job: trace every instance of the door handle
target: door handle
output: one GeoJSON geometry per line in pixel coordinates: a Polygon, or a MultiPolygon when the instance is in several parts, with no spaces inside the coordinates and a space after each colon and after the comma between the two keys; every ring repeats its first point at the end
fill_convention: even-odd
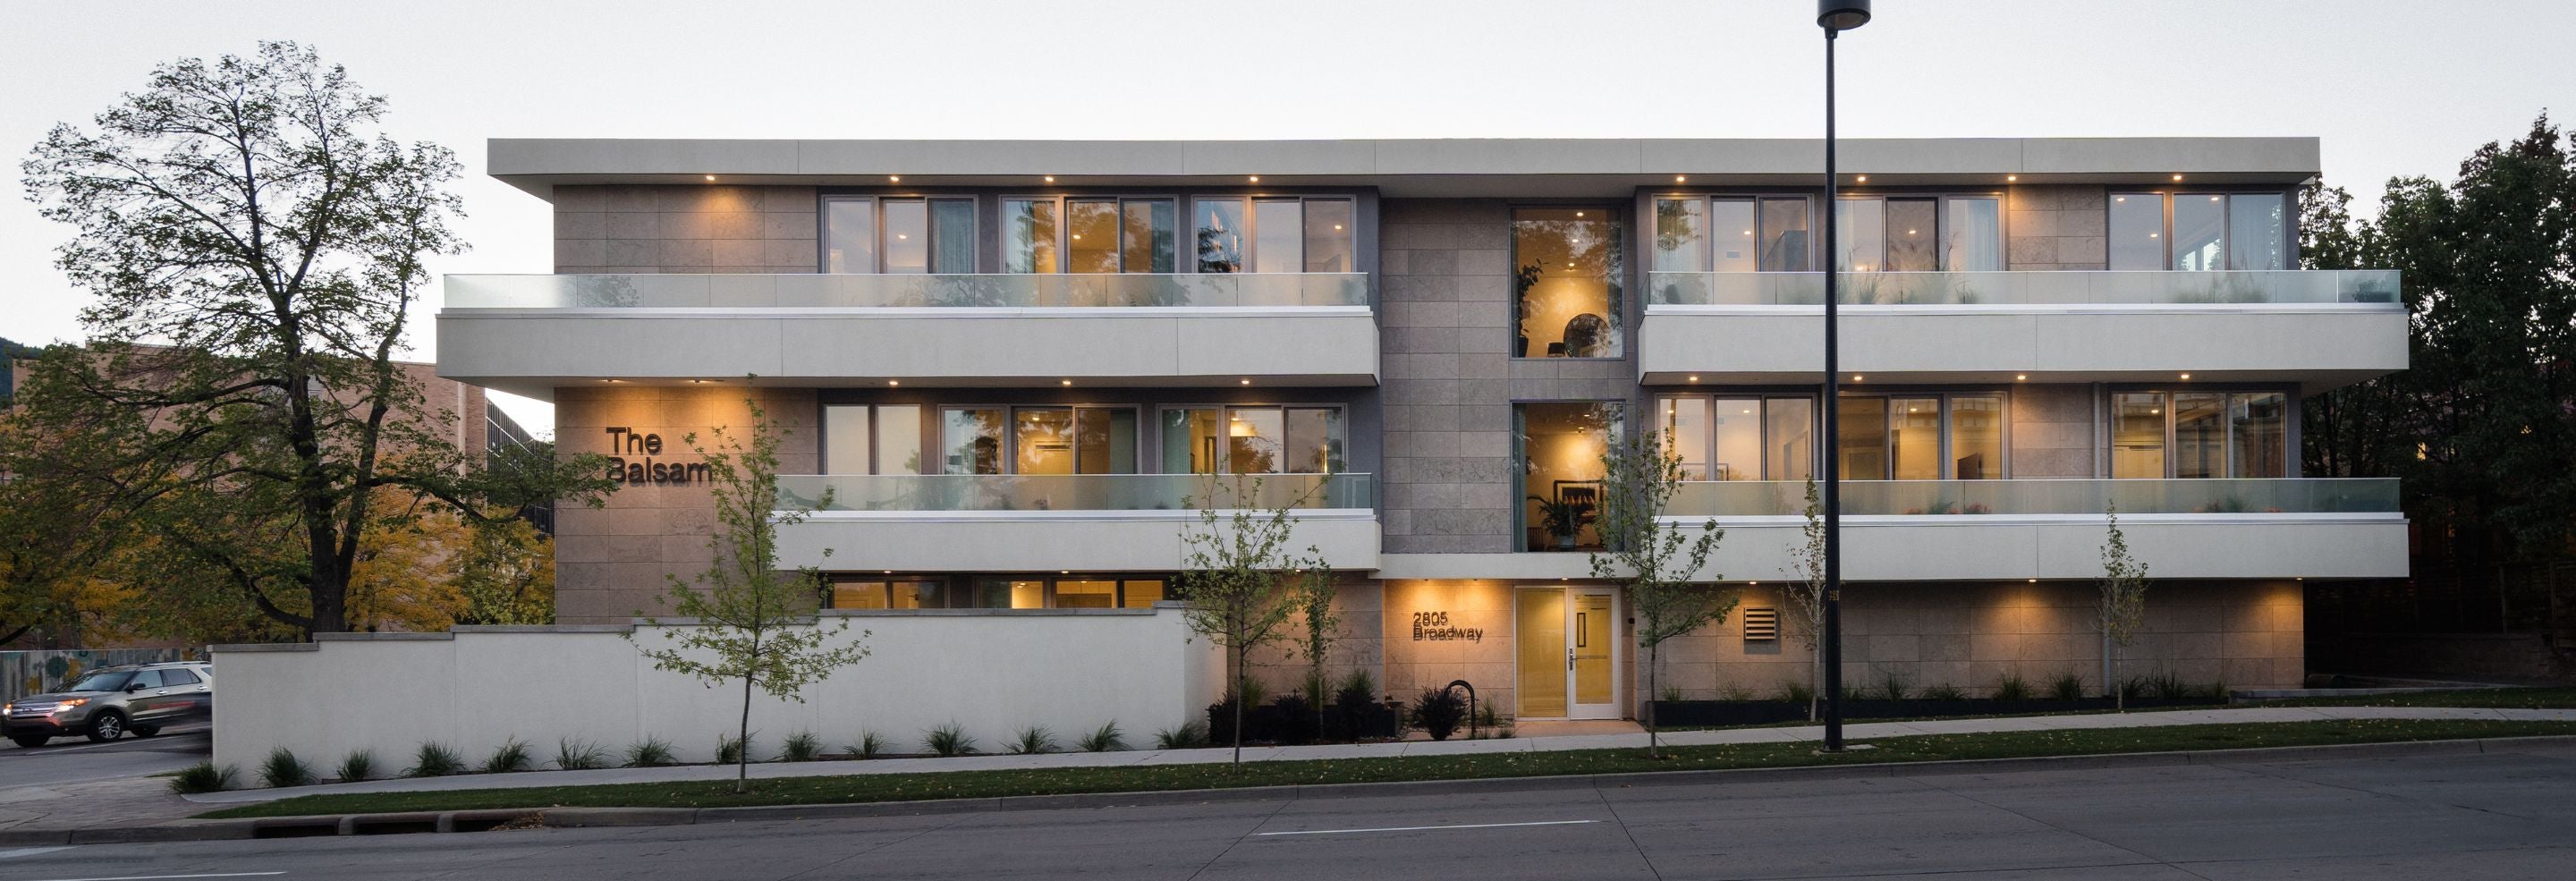
{"type": "Polygon", "coordinates": [[[1567,649],[1567,669],[1571,672],[1575,667],[1575,663],[1576,657],[1575,652],[1571,649],[1567,649]]]}

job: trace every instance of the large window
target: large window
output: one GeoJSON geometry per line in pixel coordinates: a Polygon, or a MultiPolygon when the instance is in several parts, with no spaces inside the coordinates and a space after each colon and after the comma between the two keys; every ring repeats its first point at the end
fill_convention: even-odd
{"type": "Polygon", "coordinates": [[[1055,406],[953,406],[941,410],[942,474],[1123,474],[1136,472],[1137,413],[1133,407],[1055,406]]]}
{"type": "Polygon", "coordinates": [[[1746,480],[1802,481],[1814,476],[1815,399],[1807,396],[1736,396],[1718,395],[1665,396],[1658,402],[1669,449],[1680,458],[1685,480],[1741,481],[1746,480]]]}
{"type": "Polygon", "coordinates": [[[1596,207],[1516,208],[1512,224],[1512,255],[1518,299],[1518,357],[1616,358],[1622,356],[1621,229],[1610,211],[1596,207]]]}
{"type": "Polygon", "coordinates": [[[2108,208],[2109,268],[2115,270],[2277,270],[2290,268],[2288,201],[2283,193],[2179,193],[2135,192],[2111,194],[2108,208]]]}
{"type": "Polygon", "coordinates": [[[848,574],[829,577],[824,594],[830,609],[906,610],[960,608],[1017,609],[1085,609],[1148,608],[1166,596],[1166,579],[1156,576],[1073,574],[1060,577],[1027,575],[951,578],[912,578],[848,574]]]}
{"type": "Polygon", "coordinates": [[[1526,551],[1596,549],[1602,546],[1595,524],[1602,501],[1604,470],[1602,455],[1619,439],[1625,409],[1619,402],[1567,402],[1517,404],[1520,487],[1526,551]]]}
{"type": "Polygon", "coordinates": [[[824,409],[822,473],[846,475],[879,474],[924,474],[921,450],[923,433],[922,408],[916,405],[828,405],[824,409]]]}
{"type": "Polygon", "coordinates": [[[1655,199],[1652,270],[1695,272],[1805,271],[1809,269],[1809,200],[1801,196],[1773,197],[1691,196],[1662,196],[1655,199]]]}
{"type": "Polygon", "coordinates": [[[1237,474],[1296,473],[1339,473],[1345,470],[1345,431],[1342,408],[1327,406],[1220,406],[1174,407],[1163,410],[1161,435],[1164,473],[1237,474]]]}
{"type": "Polygon", "coordinates": [[[975,271],[974,201],[963,197],[900,198],[828,196],[823,200],[823,271],[831,273],[970,273],[975,271]]]}
{"type": "Polygon", "coordinates": [[[1204,273],[1345,273],[1354,271],[1356,211],[1352,200],[1345,197],[1289,197],[1204,196],[1192,199],[1191,222],[1195,270],[1204,273]]]}
{"type": "Polygon", "coordinates": [[[1845,271],[1995,271],[2003,268],[2003,238],[2000,222],[2000,196],[1984,195],[1897,196],[1848,196],[1836,200],[1838,266],[1845,271]]]}
{"type": "Polygon", "coordinates": [[[2279,478],[2289,476],[2287,449],[2288,394],[2282,392],[2160,391],[2119,391],[2112,394],[2111,466],[2113,478],[2279,478]]]}
{"type": "Polygon", "coordinates": [[[1101,197],[1008,197],[1001,200],[1001,269],[1007,273],[1169,273],[1177,271],[1177,223],[1173,197],[1101,197]]]}
{"type": "Polygon", "coordinates": [[[1841,478],[1852,480],[1968,480],[2005,478],[2004,395],[1992,392],[1944,393],[1845,394],[1841,402],[1837,428],[1841,478]]]}

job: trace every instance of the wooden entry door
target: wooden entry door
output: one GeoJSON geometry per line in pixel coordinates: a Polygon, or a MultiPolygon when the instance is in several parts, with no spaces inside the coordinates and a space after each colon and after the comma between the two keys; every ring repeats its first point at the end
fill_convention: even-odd
{"type": "Polygon", "coordinates": [[[1592,586],[1525,587],[1515,591],[1516,689],[1517,716],[1534,719],[1620,719],[1617,669],[1622,653],[1618,641],[1618,598],[1616,588],[1592,586]]]}

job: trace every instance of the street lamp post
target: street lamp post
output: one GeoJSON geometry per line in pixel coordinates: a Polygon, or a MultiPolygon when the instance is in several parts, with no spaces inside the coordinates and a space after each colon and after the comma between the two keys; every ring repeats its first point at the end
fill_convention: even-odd
{"type": "Polygon", "coordinates": [[[1825,583],[1823,630],[1820,648],[1823,654],[1825,713],[1824,751],[1839,752],[1844,748],[1841,666],[1838,412],[1839,408],[1838,323],[1838,181],[1835,168],[1834,55],[1837,34],[1866,24],[1871,16],[1869,0],[1819,0],[1817,21],[1825,36],[1825,145],[1824,256],[1824,381],[1822,435],[1825,448],[1822,500],[1825,583]]]}

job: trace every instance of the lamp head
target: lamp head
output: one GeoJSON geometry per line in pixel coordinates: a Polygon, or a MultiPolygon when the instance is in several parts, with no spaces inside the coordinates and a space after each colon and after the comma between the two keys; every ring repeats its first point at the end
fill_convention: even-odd
{"type": "Polygon", "coordinates": [[[1837,32],[1851,30],[1866,24],[1871,19],[1870,0],[1819,0],[1817,23],[1828,32],[1837,32]]]}

